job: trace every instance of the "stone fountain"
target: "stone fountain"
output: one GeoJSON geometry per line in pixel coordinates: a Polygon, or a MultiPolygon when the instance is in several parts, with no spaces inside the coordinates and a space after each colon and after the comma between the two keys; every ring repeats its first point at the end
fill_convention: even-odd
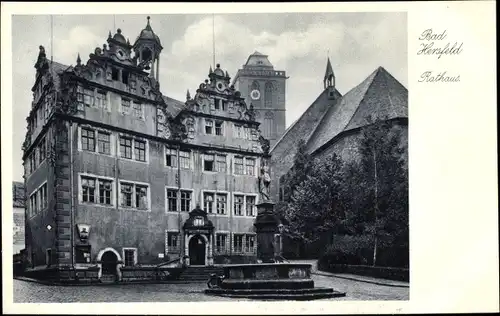
{"type": "Polygon", "coordinates": [[[257,235],[257,257],[260,263],[254,264],[231,264],[223,266],[224,276],[220,281],[218,286],[204,290],[206,294],[237,298],[271,299],[278,300],[308,300],[324,298],[341,297],[347,295],[330,288],[324,288],[314,287],[314,282],[311,278],[311,264],[297,263],[276,262],[277,254],[281,254],[281,249],[275,249],[275,236],[279,231],[279,221],[274,214],[274,204],[269,198],[269,187],[270,179],[265,165],[263,166],[259,180],[259,188],[263,202],[257,205],[258,213],[254,224],[257,235]]]}

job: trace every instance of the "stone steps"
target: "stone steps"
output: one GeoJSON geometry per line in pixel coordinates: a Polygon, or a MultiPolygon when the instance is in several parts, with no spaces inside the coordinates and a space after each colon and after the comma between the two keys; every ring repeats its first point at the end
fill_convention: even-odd
{"type": "Polygon", "coordinates": [[[214,292],[215,289],[208,289],[204,292],[209,295],[214,295],[233,298],[258,299],[265,300],[310,300],[330,298],[341,297],[347,296],[346,294],[341,292],[333,291],[326,291],[321,288],[316,288],[302,294],[301,290],[292,290],[288,292],[283,291],[283,289],[276,289],[270,290],[266,293],[252,293],[251,291],[247,293],[218,292],[214,292]]]}

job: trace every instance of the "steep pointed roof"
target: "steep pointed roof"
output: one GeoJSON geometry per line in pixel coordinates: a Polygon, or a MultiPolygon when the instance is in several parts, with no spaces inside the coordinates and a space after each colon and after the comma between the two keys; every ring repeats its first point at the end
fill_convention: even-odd
{"type": "Polygon", "coordinates": [[[171,116],[175,118],[186,106],[185,103],[175,99],[169,97],[164,95],[162,95],[162,97],[164,101],[167,105],[167,112],[169,112],[171,116]]]}
{"type": "Polygon", "coordinates": [[[257,51],[256,51],[250,55],[247,60],[247,61],[244,66],[254,66],[269,67],[273,67],[273,66],[269,60],[267,55],[261,53],[257,51]]]}
{"type": "Polygon", "coordinates": [[[333,138],[343,132],[367,125],[366,116],[370,115],[376,119],[389,119],[408,116],[408,93],[406,88],[400,83],[382,67],[378,67],[375,71],[362,82],[344,95],[335,107],[331,107],[325,115],[307,144],[307,152],[312,153],[324,145],[333,138]]]}
{"type": "Polygon", "coordinates": [[[326,80],[331,76],[335,77],[331,63],[329,58],[328,56],[326,69],[325,73],[324,80],[326,80]]]}
{"type": "Polygon", "coordinates": [[[150,24],[150,16],[148,16],[147,19],[147,24],[145,28],[141,31],[134,44],[134,47],[137,43],[137,42],[141,40],[150,41],[156,42],[162,48],[160,39],[154,32],[150,24]]]}

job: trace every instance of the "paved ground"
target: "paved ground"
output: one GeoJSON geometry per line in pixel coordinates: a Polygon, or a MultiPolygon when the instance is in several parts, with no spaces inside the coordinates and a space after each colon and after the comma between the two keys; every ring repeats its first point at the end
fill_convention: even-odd
{"type": "MultiPolygon", "coordinates": [[[[235,299],[212,296],[207,296],[203,292],[206,287],[206,283],[177,284],[112,285],[88,286],[52,286],[18,280],[14,280],[13,298],[15,303],[41,302],[166,302],[173,301],[182,302],[205,301],[235,301],[235,299]]],[[[379,285],[371,283],[321,275],[313,274],[313,278],[316,287],[331,287],[339,291],[346,292],[346,297],[338,298],[333,298],[330,300],[409,300],[409,288],[379,285]]]]}

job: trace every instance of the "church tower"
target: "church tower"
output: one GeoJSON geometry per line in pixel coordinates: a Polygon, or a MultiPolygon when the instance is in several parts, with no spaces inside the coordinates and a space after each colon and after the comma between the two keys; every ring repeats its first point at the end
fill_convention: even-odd
{"type": "Polygon", "coordinates": [[[328,89],[329,90],[328,97],[330,99],[334,99],[335,97],[335,77],[331,63],[329,58],[328,56],[326,69],[323,84],[324,82],[324,90],[328,89]]]}
{"type": "Polygon", "coordinates": [[[255,111],[256,119],[260,124],[260,129],[264,137],[270,141],[271,148],[285,131],[286,125],[285,117],[286,111],[285,105],[286,103],[286,77],[285,71],[275,70],[273,65],[270,62],[267,56],[256,51],[250,55],[242,69],[239,69],[233,81],[236,90],[240,91],[246,102],[249,106],[252,105],[255,111]]]}
{"type": "Polygon", "coordinates": [[[147,24],[145,28],[141,31],[134,44],[133,48],[138,65],[142,67],[145,71],[149,72],[151,78],[155,79],[158,83],[159,79],[160,61],[160,54],[163,48],[159,38],[153,31],[150,24],[150,18],[148,15],[147,20],[147,24]]]}

